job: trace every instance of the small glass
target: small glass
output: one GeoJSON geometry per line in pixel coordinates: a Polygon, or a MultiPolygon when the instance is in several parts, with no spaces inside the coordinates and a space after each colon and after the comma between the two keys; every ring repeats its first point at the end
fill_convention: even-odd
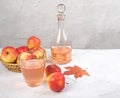
{"type": "Polygon", "coordinates": [[[20,65],[22,73],[26,83],[28,84],[26,85],[33,87],[41,85],[43,82],[44,75],[45,65],[45,60],[43,59],[34,59],[30,60],[20,60],[20,65]]]}

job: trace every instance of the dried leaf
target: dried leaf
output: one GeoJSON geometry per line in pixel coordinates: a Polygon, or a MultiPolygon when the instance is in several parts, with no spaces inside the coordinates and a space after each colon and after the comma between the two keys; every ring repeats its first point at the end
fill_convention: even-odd
{"type": "Polygon", "coordinates": [[[74,76],[76,79],[82,77],[84,75],[85,75],[89,76],[88,72],[85,70],[81,68],[80,67],[75,65],[76,66],[72,66],[74,67],[68,66],[64,68],[68,70],[63,73],[65,75],[74,75],[74,76]]]}

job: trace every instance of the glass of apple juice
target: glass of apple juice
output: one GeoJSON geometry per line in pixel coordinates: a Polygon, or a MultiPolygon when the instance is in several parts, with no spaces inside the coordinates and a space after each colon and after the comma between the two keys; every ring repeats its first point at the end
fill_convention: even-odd
{"type": "Polygon", "coordinates": [[[23,75],[25,81],[28,86],[33,87],[41,85],[43,83],[44,75],[45,66],[45,62],[44,58],[40,58],[42,59],[38,59],[24,60],[20,60],[20,63],[21,71],[23,75]]]}

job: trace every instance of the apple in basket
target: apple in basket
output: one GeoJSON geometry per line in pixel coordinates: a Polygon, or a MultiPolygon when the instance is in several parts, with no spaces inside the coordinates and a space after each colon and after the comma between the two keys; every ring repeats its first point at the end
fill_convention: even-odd
{"type": "Polygon", "coordinates": [[[20,46],[16,48],[16,49],[20,55],[22,52],[27,52],[28,51],[28,47],[26,46],[20,46]]]}
{"type": "Polygon", "coordinates": [[[44,57],[45,51],[43,48],[39,47],[31,49],[30,50],[30,51],[33,55],[33,57],[39,59],[44,57]]]}
{"type": "Polygon", "coordinates": [[[12,46],[7,46],[3,48],[1,52],[1,58],[3,62],[11,63],[15,62],[18,56],[18,53],[16,49],[12,46]]]}
{"type": "Polygon", "coordinates": [[[20,54],[20,58],[18,59],[23,60],[28,60],[33,59],[33,57],[32,53],[28,52],[23,52],[20,54]]]}
{"type": "Polygon", "coordinates": [[[27,41],[27,47],[30,49],[38,47],[42,46],[41,45],[41,41],[38,37],[34,36],[30,36],[27,41]]]}

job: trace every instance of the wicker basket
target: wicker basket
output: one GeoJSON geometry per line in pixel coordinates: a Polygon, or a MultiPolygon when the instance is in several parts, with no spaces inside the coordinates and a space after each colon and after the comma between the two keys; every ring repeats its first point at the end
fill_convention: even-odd
{"type": "Polygon", "coordinates": [[[21,70],[19,64],[9,63],[2,62],[3,65],[9,70],[13,72],[21,72],[21,70]]]}

